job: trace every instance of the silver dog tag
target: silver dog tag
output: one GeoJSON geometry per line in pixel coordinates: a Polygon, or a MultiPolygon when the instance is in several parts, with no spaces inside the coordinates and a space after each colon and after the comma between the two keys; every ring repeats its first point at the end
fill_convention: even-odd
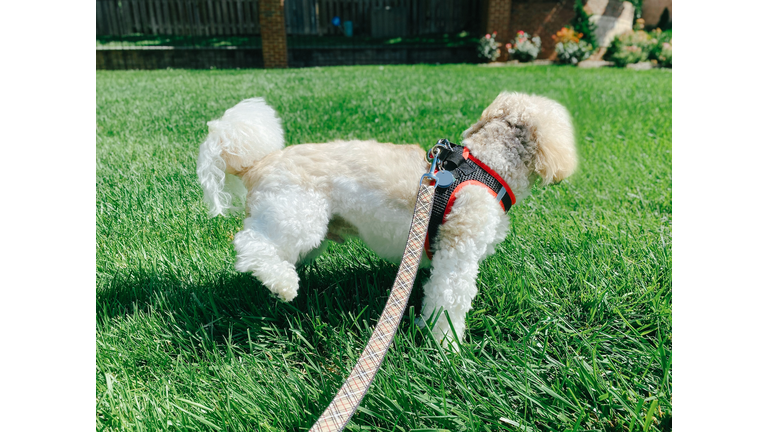
{"type": "Polygon", "coordinates": [[[446,188],[450,186],[455,180],[451,172],[442,170],[440,170],[435,174],[436,178],[436,187],[446,188]]]}

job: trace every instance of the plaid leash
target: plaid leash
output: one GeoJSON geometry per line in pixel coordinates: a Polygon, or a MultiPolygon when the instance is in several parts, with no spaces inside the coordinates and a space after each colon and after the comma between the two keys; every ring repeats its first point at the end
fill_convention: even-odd
{"type": "Polygon", "coordinates": [[[391,293],[380,318],[369,341],[347,379],[330,404],[310,430],[310,432],[340,432],[352,417],[367,391],[379,369],[396,332],[411,293],[421,258],[435,193],[435,185],[421,183],[419,188],[413,217],[404,254],[391,293]]]}

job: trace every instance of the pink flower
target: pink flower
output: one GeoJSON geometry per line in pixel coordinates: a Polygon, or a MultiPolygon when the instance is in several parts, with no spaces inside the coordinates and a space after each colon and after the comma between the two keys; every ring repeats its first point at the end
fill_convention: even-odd
{"type": "Polygon", "coordinates": [[[486,34],[485,37],[486,39],[490,39],[490,34],[486,34]]]}
{"type": "Polygon", "coordinates": [[[518,30],[518,34],[522,35],[523,33],[524,35],[524,31],[520,30],[519,32],[518,30]]]}
{"type": "Polygon", "coordinates": [[[507,49],[511,49],[512,45],[511,43],[507,43],[506,46],[507,49]]]}

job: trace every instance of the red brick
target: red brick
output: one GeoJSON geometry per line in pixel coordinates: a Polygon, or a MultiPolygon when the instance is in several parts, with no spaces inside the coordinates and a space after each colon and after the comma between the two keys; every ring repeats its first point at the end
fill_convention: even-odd
{"type": "Polygon", "coordinates": [[[265,68],[284,68],[288,67],[287,45],[284,12],[284,0],[259,0],[259,16],[262,40],[262,50],[265,68]]]}
{"type": "Polygon", "coordinates": [[[512,31],[510,28],[510,16],[512,8],[512,0],[488,0],[487,9],[487,15],[484,21],[486,24],[486,33],[490,34],[496,31],[496,41],[501,43],[500,51],[501,55],[498,61],[506,61],[508,57],[507,49],[503,46],[512,38],[512,31]]]}

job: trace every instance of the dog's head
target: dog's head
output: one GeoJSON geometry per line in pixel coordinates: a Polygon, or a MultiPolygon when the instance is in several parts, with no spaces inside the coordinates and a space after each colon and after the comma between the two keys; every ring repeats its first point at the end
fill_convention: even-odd
{"type": "Polygon", "coordinates": [[[567,110],[560,104],[544,97],[519,93],[502,92],[483,112],[480,120],[464,132],[464,145],[469,148],[473,155],[495,170],[505,179],[516,194],[526,195],[535,177],[541,178],[542,185],[560,182],[575,171],[577,164],[573,127],[567,110]]]}

